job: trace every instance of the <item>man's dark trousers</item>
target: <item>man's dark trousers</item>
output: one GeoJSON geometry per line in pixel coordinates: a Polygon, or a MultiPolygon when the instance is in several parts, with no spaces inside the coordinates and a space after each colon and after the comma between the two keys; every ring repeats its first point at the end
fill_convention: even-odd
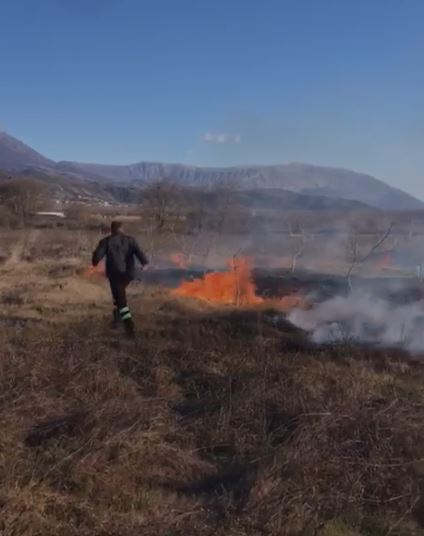
{"type": "Polygon", "coordinates": [[[126,289],[132,279],[125,274],[111,274],[108,276],[115,309],[114,317],[115,321],[122,320],[128,333],[132,333],[133,329],[134,329],[132,317],[130,310],[127,304],[126,289]]]}

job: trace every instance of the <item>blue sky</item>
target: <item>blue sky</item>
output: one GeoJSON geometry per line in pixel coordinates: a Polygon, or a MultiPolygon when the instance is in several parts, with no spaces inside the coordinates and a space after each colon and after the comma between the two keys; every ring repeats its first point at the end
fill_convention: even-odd
{"type": "Polygon", "coordinates": [[[181,162],[210,165],[259,164],[299,161],[344,167],[370,173],[424,198],[424,0],[0,0],[0,127],[52,158],[110,163],[128,163],[141,160],[181,162]]]}

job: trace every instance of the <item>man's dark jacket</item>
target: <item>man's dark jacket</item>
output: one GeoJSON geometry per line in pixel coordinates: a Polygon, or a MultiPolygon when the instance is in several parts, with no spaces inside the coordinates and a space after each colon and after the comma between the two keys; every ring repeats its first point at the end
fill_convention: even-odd
{"type": "Polygon", "coordinates": [[[135,259],[136,257],[142,266],[148,265],[148,259],[142,251],[133,237],[120,233],[108,236],[100,241],[92,256],[92,262],[93,266],[98,265],[101,260],[106,256],[106,274],[110,279],[116,277],[125,276],[132,281],[134,277],[135,259]]]}

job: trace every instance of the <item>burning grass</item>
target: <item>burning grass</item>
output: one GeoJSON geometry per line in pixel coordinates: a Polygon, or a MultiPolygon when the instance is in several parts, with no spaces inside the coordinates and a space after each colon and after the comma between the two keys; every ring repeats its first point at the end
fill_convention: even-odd
{"type": "Polygon", "coordinates": [[[262,303],[263,299],[257,296],[250,265],[248,259],[242,258],[238,259],[234,258],[230,263],[228,272],[213,272],[205,274],[203,278],[196,279],[192,281],[184,281],[175,291],[175,295],[195,298],[212,302],[223,304],[240,306],[245,305],[253,305],[262,303]]]}
{"type": "Polygon", "coordinates": [[[3,353],[0,365],[0,534],[7,536],[81,536],[198,535],[231,536],[316,534],[324,536],[393,534],[402,535],[423,534],[422,463],[424,456],[424,373],[420,363],[405,360],[403,353],[350,346],[315,346],[307,342],[302,331],[289,324],[276,309],[190,308],[160,291],[146,293],[136,286],[130,299],[143,336],[131,343],[109,330],[109,306],[107,288],[97,279],[78,276],[44,280],[39,273],[28,308],[44,294],[44,322],[28,323],[19,331],[3,327],[0,331],[3,353]],[[56,317],[60,297],[62,304],[61,318],[56,317]]]}
{"type": "Polygon", "coordinates": [[[225,305],[229,305],[237,307],[257,306],[262,305],[266,307],[274,306],[281,311],[288,311],[294,308],[305,308],[309,307],[308,301],[299,294],[285,296],[278,299],[265,298],[258,295],[253,273],[249,259],[245,258],[233,258],[229,263],[229,269],[224,272],[213,272],[207,273],[202,277],[193,279],[192,281],[183,281],[174,291],[174,296],[193,298],[216,304],[225,305]]]}

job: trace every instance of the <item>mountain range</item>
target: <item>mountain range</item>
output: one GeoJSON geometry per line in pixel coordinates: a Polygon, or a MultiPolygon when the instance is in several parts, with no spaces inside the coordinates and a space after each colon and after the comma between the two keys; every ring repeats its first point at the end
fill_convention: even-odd
{"type": "Polygon", "coordinates": [[[40,154],[27,145],[4,132],[0,132],[0,170],[15,173],[30,173],[49,178],[50,182],[58,181],[64,187],[84,188],[88,191],[95,186],[97,194],[102,191],[113,197],[115,190],[121,196],[125,190],[124,197],[131,197],[131,192],[149,182],[161,179],[171,179],[184,187],[197,187],[208,188],[216,184],[235,184],[240,191],[262,191],[262,199],[273,197],[278,189],[280,202],[284,193],[287,201],[283,205],[294,203],[298,209],[303,200],[309,209],[314,207],[313,199],[317,198],[319,207],[346,209],[350,200],[353,208],[364,205],[387,210],[412,210],[424,208],[422,201],[399,189],[395,188],[372,176],[344,169],[296,163],[262,166],[241,166],[221,168],[191,166],[187,165],[143,162],[127,165],[105,165],[63,161],[56,162],[40,154]]]}

